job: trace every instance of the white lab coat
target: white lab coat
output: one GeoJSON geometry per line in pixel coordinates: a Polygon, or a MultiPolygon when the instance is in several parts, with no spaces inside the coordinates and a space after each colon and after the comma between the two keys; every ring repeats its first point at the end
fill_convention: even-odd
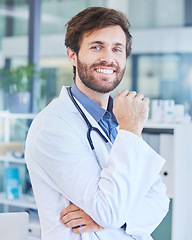
{"type": "MultiPolygon", "coordinates": [[[[146,240],[151,239],[150,234],[156,228],[168,211],[169,200],[166,195],[166,188],[162,182],[159,173],[165,161],[143,141],[144,140],[136,135],[127,131],[120,130],[113,145],[107,146],[101,138],[95,133],[91,134],[96,150],[97,160],[89,145],[87,138],[87,126],[83,119],[71,101],[65,87],[63,87],[59,97],[53,101],[36,117],[31,126],[26,141],[26,150],[25,154],[35,196],[40,218],[42,235],[42,240],[124,240],[146,240]],[[59,212],[72,202],[82,209],[96,222],[106,229],[95,233],[74,234],[71,229],[61,224],[59,214],[59,212]],[[126,222],[127,224],[126,232],[120,227],[126,222]]],[[[92,124],[105,134],[100,127],[85,109],[79,103],[82,109],[92,124]]]]}

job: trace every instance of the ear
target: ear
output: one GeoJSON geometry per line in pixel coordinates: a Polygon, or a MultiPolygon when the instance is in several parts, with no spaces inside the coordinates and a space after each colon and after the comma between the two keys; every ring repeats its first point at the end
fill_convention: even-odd
{"type": "Polygon", "coordinates": [[[77,66],[77,56],[75,52],[70,48],[68,46],[67,51],[67,55],[69,60],[73,66],[77,66]]]}

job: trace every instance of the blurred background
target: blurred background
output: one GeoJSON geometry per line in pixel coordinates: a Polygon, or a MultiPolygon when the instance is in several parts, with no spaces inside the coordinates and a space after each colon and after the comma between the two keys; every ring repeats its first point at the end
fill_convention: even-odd
{"type": "MultiPolygon", "coordinates": [[[[25,138],[33,117],[53,99],[57,97],[63,85],[71,85],[73,81],[73,72],[72,67],[67,58],[64,43],[66,29],[65,24],[76,14],[87,7],[96,6],[108,7],[120,10],[126,14],[131,24],[131,33],[133,38],[132,53],[128,59],[124,77],[117,89],[111,94],[115,97],[116,91],[125,89],[141,92],[151,99],[150,118],[154,117],[156,122],[164,125],[146,126],[144,138],[152,145],[155,150],[168,159],[168,163],[162,173],[169,190],[169,197],[177,196],[174,201],[176,209],[172,215],[172,199],[170,206],[170,211],[166,218],[161,225],[153,234],[154,240],[191,240],[189,232],[181,238],[177,231],[180,225],[180,218],[181,214],[184,229],[192,214],[187,214],[192,198],[191,194],[187,197],[188,201],[176,200],[185,185],[183,181],[191,179],[189,164],[184,170],[173,163],[185,158],[191,164],[191,157],[190,146],[192,128],[184,126],[182,131],[177,131],[178,126],[164,124],[170,124],[181,123],[182,127],[184,122],[190,123],[192,112],[192,0],[84,0],[0,0],[0,212],[27,210],[32,215],[37,215],[34,199],[28,199],[32,195],[30,182],[23,157],[25,138]],[[5,168],[14,168],[19,169],[19,178],[23,193],[28,195],[26,202],[17,203],[14,199],[10,200],[8,195],[4,196],[6,191],[5,168]],[[177,105],[177,111],[181,114],[176,123],[172,118],[161,119],[161,106],[168,107],[167,114],[173,113],[173,105],[177,105]],[[22,104],[19,109],[17,100],[21,98],[22,93],[22,104]],[[182,180],[178,177],[180,173],[187,178],[182,180]],[[181,204],[182,206],[178,215],[177,210],[181,204]],[[183,183],[182,187],[178,184],[178,180],[183,183]],[[180,190],[175,194],[178,185],[180,190]],[[155,112],[153,117],[151,109],[155,112]],[[175,215],[174,222],[171,221],[175,215]],[[185,212],[182,208],[186,207],[185,212]]],[[[39,224],[32,226],[29,232],[33,235],[33,239],[39,239],[40,233],[39,224]]],[[[187,189],[184,193],[192,191],[187,189]]],[[[184,234],[185,230],[178,232],[184,234]]],[[[23,201],[23,197],[19,197],[23,201]]]]}
{"type": "MultiPolygon", "coordinates": [[[[72,82],[72,68],[66,57],[66,52],[64,44],[65,30],[65,25],[70,18],[77,13],[87,7],[94,6],[100,6],[114,8],[121,10],[127,15],[131,25],[131,31],[133,38],[133,47],[132,54],[128,59],[126,73],[123,81],[117,90],[125,88],[131,90],[133,89],[142,92],[151,99],[173,99],[178,104],[184,104],[186,112],[191,113],[192,93],[192,32],[190,27],[192,24],[192,4],[190,0],[122,0],[118,1],[114,0],[41,0],[36,3],[40,5],[39,10],[35,9],[35,1],[23,0],[1,0],[0,5],[0,69],[14,67],[27,64],[29,61],[35,63],[46,75],[46,79],[44,82],[44,89],[46,86],[46,91],[38,96],[39,105],[42,107],[58,95],[62,85],[70,85],[72,82]],[[30,40],[36,41],[32,44],[30,40]]],[[[2,88],[0,94],[1,99],[0,104],[0,109],[4,109],[5,105],[3,99],[2,88]]],[[[35,108],[31,111],[39,111],[35,108]]],[[[33,101],[37,102],[37,98],[33,101]]]]}

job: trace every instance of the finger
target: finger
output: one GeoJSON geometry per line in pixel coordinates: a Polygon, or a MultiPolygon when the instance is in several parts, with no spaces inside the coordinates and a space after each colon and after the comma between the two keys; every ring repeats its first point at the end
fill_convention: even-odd
{"type": "Polygon", "coordinates": [[[80,210],[80,208],[74,204],[72,204],[68,206],[67,207],[68,212],[76,211],[80,210]]]}
{"type": "Polygon", "coordinates": [[[85,223],[82,218],[77,218],[79,219],[73,219],[70,221],[64,224],[66,227],[71,228],[76,228],[80,226],[84,226],[85,224],[85,223]]]}
{"type": "Polygon", "coordinates": [[[79,234],[87,232],[87,226],[85,225],[83,226],[81,226],[76,228],[72,228],[72,231],[77,234],[79,234]]]}
{"type": "Polygon", "coordinates": [[[144,94],[142,93],[137,93],[135,97],[136,98],[139,100],[143,100],[144,98],[144,94]]]}
{"type": "Polygon", "coordinates": [[[62,217],[70,212],[76,211],[80,210],[80,208],[73,204],[72,204],[68,206],[60,212],[60,217],[62,217]]]}
{"type": "Polygon", "coordinates": [[[150,100],[148,97],[146,97],[142,100],[145,102],[148,104],[149,104],[150,100]]]}
{"type": "Polygon", "coordinates": [[[64,225],[65,224],[68,222],[74,220],[72,219],[77,219],[82,217],[82,212],[80,211],[76,211],[74,212],[70,212],[61,217],[61,221],[64,225]]]}
{"type": "Polygon", "coordinates": [[[137,92],[136,91],[132,91],[128,93],[127,96],[130,96],[128,97],[134,98],[137,94],[137,92]]]}
{"type": "Polygon", "coordinates": [[[96,232],[104,230],[104,228],[95,223],[93,224],[86,224],[76,228],[74,228],[71,230],[75,233],[79,233],[90,232],[96,232]]]}
{"type": "Polygon", "coordinates": [[[117,95],[120,97],[126,97],[124,96],[128,95],[129,91],[125,89],[126,90],[124,90],[117,95]]]}

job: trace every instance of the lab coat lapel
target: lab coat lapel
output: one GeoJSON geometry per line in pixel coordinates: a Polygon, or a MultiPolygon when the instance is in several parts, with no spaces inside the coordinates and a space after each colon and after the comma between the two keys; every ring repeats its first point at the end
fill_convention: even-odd
{"type": "MultiPolygon", "coordinates": [[[[91,132],[91,137],[95,148],[95,152],[97,160],[99,164],[102,169],[105,167],[106,167],[109,155],[112,145],[111,141],[95,120],[87,111],[81,104],[77,99],[75,99],[90,122],[92,126],[98,128],[102,133],[108,140],[109,142],[106,144],[102,138],[94,131],[91,132]]],[[[60,97],[63,101],[67,102],[68,105],[72,111],[77,112],[78,115],[81,115],[80,114],[72,102],[67,92],[66,87],[63,87],[61,92],[60,97]]],[[[89,145],[90,150],[92,151],[90,147],[89,145]]],[[[86,136],[82,136],[83,138],[86,136]]]]}
{"type": "Polygon", "coordinates": [[[105,143],[103,139],[99,136],[99,134],[94,131],[91,132],[91,136],[95,149],[95,153],[98,163],[102,170],[107,164],[109,155],[112,145],[111,141],[99,125],[95,120],[87,111],[81,104],[77,99],[76,100],[78,104],[81,108],[90,122],[93,127],[98,128],[101,133],[108,139],[108,143],[105,143]]]}
{"type": "MultiPolygon", "coordinates": [[[[94,131],[92,131],[91,136],[95,149],[95,152],[97,160],[101,168],[102,169],[106,167],[108,161],[109,155],[112,145],[111,141],[110,140],[103,130],[101,128],[99,125],[85,109],[83,109],[84,112],[88,118],[88,119],[92,125],[94,127],[98,128],[101,133],[108,139],[108,143],[105,143],[103,139],[99,136],[99,134],[94,131]]],[[[82,105],[81,108],[83,108],[82,105]]]]}

